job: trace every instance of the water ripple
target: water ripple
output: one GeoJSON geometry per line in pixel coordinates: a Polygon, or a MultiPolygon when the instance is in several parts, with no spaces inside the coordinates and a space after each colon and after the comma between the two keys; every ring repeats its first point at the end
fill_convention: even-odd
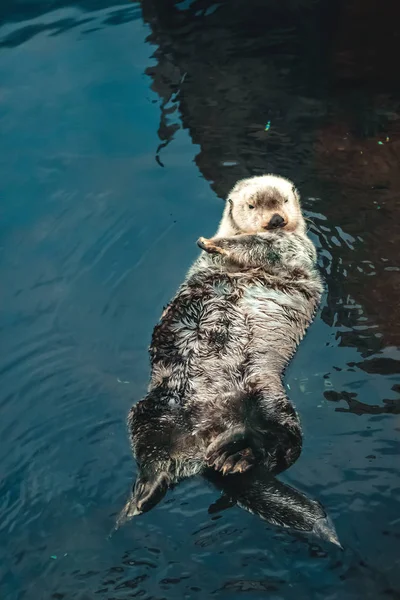
{"type": "Polygon", "coordinates": [[[2,192],[0,227],[0,378],[1,443],[0,528],[4,542],[0,551],[0,596],[8,600],[141,597],[150,600],[244,596],[323,600],[399,598],[398,545],[400,386],[398,275],[399,203],[399,96],[388,70],[394,53],[384,56],[392,41],[391,30],[367,3],[338,6],[297,0],[286,3],[256,0],[251,5],[213,0],[146,0],[133,4],[88,0],[13,3],[7,0],[0,5],[0,126],[0,169],[2,192]],[[214,231],[228,190],[241,177],[270,171],[289,176],[300,186],[310,235],[317,247],[326,287],[322,308],[287,373],[284,383],[300,414],[304,430],[304,448],[300,459],[283,478],[323,502],[336,524],[345,551],[325,547],[311,539],[276,530],[236,507],[215,514],[218,493],[199,478],[173,489],[157,508],[109,536],[136,474],[124,423],[129,406],[145,393],[148,375],[147,347],[153,325],[197,253],[196,238],[214,231]]]}

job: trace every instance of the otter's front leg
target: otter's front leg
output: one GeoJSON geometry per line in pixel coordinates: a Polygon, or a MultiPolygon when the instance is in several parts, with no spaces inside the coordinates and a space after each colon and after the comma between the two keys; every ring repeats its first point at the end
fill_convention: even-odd
{"type": "Polygon", "coordinates": [[[200,237],[197,242],[197,245],[203,250],[210,254],[219,254],[223,256],[229,256],[229,253],[227,249],[223,247],[225,245],[220,243],[225,240],[224,238],[216,239],[218,238],[213,239],[209,239],[202,237],[200,237]]]}
{"type": "Polygon", "coordinates": [[[218,254],[239,266],[248,268],[253,267],[259,267],[268,263],[273,264],[279,260],[279,256],[273,246],[273,240],[255,234],[253,235],[244,234],[231,237],[207,239],[203,237],[199,238],[197,244],[205,251],[211,254],[218,254]]]}

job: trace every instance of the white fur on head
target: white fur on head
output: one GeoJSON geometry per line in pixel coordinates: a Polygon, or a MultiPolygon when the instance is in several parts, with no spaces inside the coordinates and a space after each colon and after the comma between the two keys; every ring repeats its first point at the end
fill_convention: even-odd
{"type": "Polygon", "coordinates": [[[268,230],[271,219],[274,215],[279,215],[284,221],[283,231],[305,233],[305,223],[301,211],[299,193],[292,181],[279,176],[269,174],[262,176],[256,176],[238,181],[229,194],[224,213],[217,236],[234,235],[238,233],[246,233],[253,234],[268,230]]]}

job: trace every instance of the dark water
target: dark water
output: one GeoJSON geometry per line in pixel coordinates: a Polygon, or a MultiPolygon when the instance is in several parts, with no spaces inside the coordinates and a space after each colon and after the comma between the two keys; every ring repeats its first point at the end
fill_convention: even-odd
{"type": "Polygon", "coordinates": [[[339,600],[400,598],[399,434],[400,430],[399,275],[400,223],[400,84],[392,60],[398,53],[399,8],[370,0],[328,3],[321,1],[198,1],[144,0],[142,4],[122,4],[104,0],[3,0],[0,9],[0,374],[1,503],[0,600],[178,599],[249,598],[339,600]],[[302,458],[281,478],[323,502],[334,520],[345,552],[273,529],[235,507],[213,517],[206,510],[219,494],[199,478],[184,482],[156,509],[107,538],[135,473],[125,429],[126,411],[145,391],[149,372],[147,348],[153,326],[197,253],[195,238],[213,233],[222,210],[222,199],[238,177],[270,171],[292,177],[299,185],[328,288],[322,308],[287,373],[286,384],[305,426],[302,458]]]}

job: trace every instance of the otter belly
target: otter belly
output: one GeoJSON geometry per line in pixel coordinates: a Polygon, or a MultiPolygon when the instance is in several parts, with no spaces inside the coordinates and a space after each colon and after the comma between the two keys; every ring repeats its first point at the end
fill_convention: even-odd
{"type": "Polygon", "coordinates": [[[256,284],[246,287],[240,305],[243,311],[249,317],[249,326],[252,332],[252,352],[278,356],[282,358],[281,370],[290,358],[301,340],[311,320],[314,310],[314,305],[300,292],[296,289],[289,289],[285,286],[282,290],[277,286],[273,288],[266,285],[256,284]]]}

